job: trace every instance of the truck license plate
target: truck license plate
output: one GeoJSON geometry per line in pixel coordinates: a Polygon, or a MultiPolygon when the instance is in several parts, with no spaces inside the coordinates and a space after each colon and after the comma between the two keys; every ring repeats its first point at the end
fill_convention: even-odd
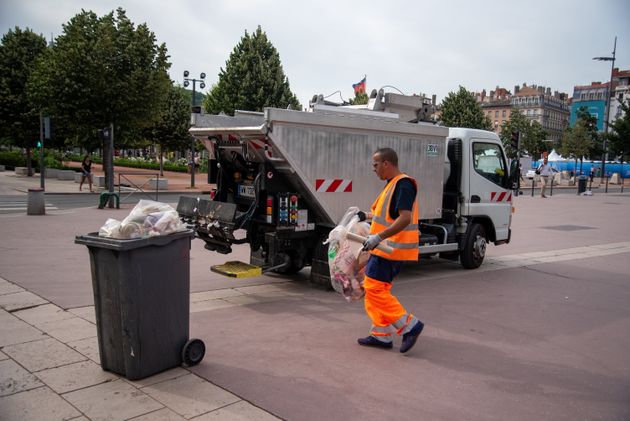
{"type": "Polygon", "coordinates": [[[242,184],[238,186],[238,195],[241,197],[251,198],[255,198],[255,194],[254,187],[253,185],[242,185],[242,184]]]}

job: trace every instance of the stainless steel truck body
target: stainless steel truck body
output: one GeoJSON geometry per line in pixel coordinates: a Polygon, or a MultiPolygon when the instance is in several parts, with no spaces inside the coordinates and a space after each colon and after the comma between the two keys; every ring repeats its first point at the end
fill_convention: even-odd
{"type": "Polygon", "coordinates": [[[277,272],[294,272],[310,264],[312,282],[328,285],[327,247],[322,243],[349,207],[355,206],[367,211],[385,184],[372,173],[372,156],[378,148],[391,147],[398,153],[400,169],[416,179],[419,187],[417,201],[419,207],[420,255],[431,255],[460,260],[466,268],[476,268],[482,263],[487,242],[508,243],[510,238],[512,183],[502,145],[496,134],[479,130],[453,129],[427,124],[401,121],[399,115],[392,113],[321,106],[309,112],[267,108],[264,113],[238,113],[234,116],[199,115],[190,133],[204,143],[211,156],[210,175],[217,188],[212,200],[181,199],[178,209],[195,227],[198,237],[206,241],[206,248],[229,254],[232,244],[249,243],[251,248],[251,263],[277,272]]]}

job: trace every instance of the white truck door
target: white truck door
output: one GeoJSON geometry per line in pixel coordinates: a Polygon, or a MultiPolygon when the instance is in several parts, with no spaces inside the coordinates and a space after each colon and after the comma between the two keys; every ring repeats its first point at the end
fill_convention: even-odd
{"type": "Polygon", "coordinates": [[[494,222],[497,240],[504,240],[508,238],[511,219],[512,193],[508,185],[508,174],[507,163],[501,147],[496,143],[483,139],[473,139],[470,144],[469,199],[469,207],[470,215],[486,215],[494,222]]]}

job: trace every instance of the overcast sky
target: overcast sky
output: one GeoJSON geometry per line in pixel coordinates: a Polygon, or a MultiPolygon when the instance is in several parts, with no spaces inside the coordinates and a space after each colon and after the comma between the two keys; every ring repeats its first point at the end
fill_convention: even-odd
{"type": "MultiPolygon", "coordinates": [[[[220,0],[199,1],[81,0],[0,0],[0,29],[4,35],[12,27],[29,28],[50,38],[62,34],[62,25],[82,9],[94,11],[100,16],[121,6],[135,24],[146,23],[160,43],[165,42],[171,58],[170,78],[181,84],[183,71],[187,69],[194,76],[204,71],[207,75],[207,90],[218,78],[219,71],[246,30],[251,33],[260,25],[278,51],[292,90],[305,107],[314,93],[327,95],[339,90],[346,100],[353,96],[352,85],[367,75],[367,92],[388,85],[394,86],[406,94],[419,93],[438,95],[438,102],[461,85],[471,91],[492,90],[498,85],[513,91],[515,85],[524,83],[542,85],[571,94],[574,86],[609,80],[611,63],[592,61],[593,56],[612,56],[614,37],[618,36],[616,68],[630,69],[630,0],[578,1],[530,0],[526,2],[467,0],[434,2],[393,0],[377,1],[220,0]]],[[[339,101],[339,95],[329,98],[339,101]]]]}

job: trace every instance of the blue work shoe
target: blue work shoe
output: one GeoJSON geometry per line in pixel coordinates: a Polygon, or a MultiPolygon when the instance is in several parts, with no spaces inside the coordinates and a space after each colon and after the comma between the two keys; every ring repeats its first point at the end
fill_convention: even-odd
{"type": "Polygon", "coordinates": [[[403,335],[402,342],[400,348],[400,353],[405,353],[411,349],[415,344],[423,329],[424,325],[421,321],[418,321],[414,327],[407,333],[403,335]]]}
{"type": "Polygon", "coordinates": [[[391,349],[393,346],[393,342],[387,342],[381,341],[372,336],[368,336],[364,338],[359,338],[357,341],[360,345],[365,346],[371,346],[386,349],[391,349]]]}

